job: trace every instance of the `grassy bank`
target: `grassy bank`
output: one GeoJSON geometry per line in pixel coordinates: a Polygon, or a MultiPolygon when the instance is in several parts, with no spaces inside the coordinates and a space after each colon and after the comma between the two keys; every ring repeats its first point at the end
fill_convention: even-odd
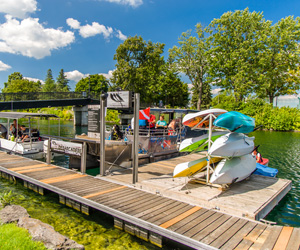
{"type": "Polygon", "coordinates": [[[31,237],[27,230],[23,228],[19,228],[17,225],[12,223],[13,224],[6,224],[0,225],[0,242],[1,250],[9,250],[13,249],[24,250],[44,250],[48,249],[42,244],[44,243],[40,242],[32,241],[31,237]]]}

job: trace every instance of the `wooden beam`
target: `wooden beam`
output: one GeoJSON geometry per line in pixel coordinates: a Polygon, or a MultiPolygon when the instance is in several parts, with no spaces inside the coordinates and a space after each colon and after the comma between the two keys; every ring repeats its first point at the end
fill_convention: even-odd
{"type": "Polygon", "coordinates": [[[287,248],[288,243],[293,231],[293,227],[283,227],[283,228],[277,240],[273,250],[283,250],[287,248]]]}
{"type": "Polygon", "coordinates": [[[9,168],[9,170],[13,171],[24,170],[28,169],[39,168],[48,166],[50,165],[44,164],[35,164],[37,165],[33,165],[21,167],[9,168]]]}
{"type": "Polygon", "coordinates": [[[55,177],[42,180],[39,181],[47,184],[58,182],[67,181],[65,180],[70,180],[83,177],[86,177],[86,175],[74,174],[69,174],[71,175],[67,175],[55,177]]]}
{"type": "Polygon", "coordinates": [[[122,186],[115,188],[111,189],[98,192],[94,193],[93,193],[82,197],[84,198],[88,198],[104,194],[115,191],[125,188],[127,186],[122,186]]]}
{"type": "Polygon", "coordinates": [[[23,170],[19,171],[15,171],[18,173],[22,173],[20,174],[25,173],[35,172],[42,171],[50,169],[57,168],[56,166],[51,166],[47,167],[44,167],[32,169],[23,170]]]}

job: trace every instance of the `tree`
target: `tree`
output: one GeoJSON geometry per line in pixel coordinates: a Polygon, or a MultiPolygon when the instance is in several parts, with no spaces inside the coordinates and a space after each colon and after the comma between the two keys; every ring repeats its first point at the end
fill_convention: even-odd
{"type": "Polygon", "coordinates": [[[41,90],[41,83],[40,81],[34,82],[36,81],[31,81],[27,79],[14,79],[16,80],[11,80],[10,84],[1,91],[4,93],[17,93],[40,92],[41,90]]]}
{"type": "Polygon", "coordinates": [[[82,79],[77,83],[75,88],[75,92],[85,92],[89,93],[89,92],[97,95],[101,94],[103,92],[107,92],[108,90],[108,81],[103,75],[95,74],[93,75],[89,75],[91,76],[82,79]]]}
{"type": "Polygon", "coordinates": [[[70,87],[68,85],[69,80],[66,77],[64,73],[64,71],[62,68],[59,73],[59,77],[58,75],[56,84],[57,86],[57,91],[60,92],[68,92],[70,91],[70,87]]]}
{"type": "Polygon", "coordinates": [[[19,80],[23,79],[23,75],[19,72],[15,72],[11,74],[8,76],[8,81],[4,83],[4,87],[7,88],[13,79],[14,80],[19,80]]]}
{"type": "Polygon", "coordinates": [[[50,69],[48,69],[47,74],[45,81],[45,83],[42,87],[42,91],[45,92],[55,92],[56,90],[56,85],[54,79],[53,81],[52,70],[50,69]]]}
{"type": "Polygon", "coordinates": [[[299,55],[300,29],[299,16],[295,19],[290,16],[280,20],[280,21],[274,25],[269,27],[267,31],[268,34],[265,40],[265,46],[263,50],[260,50],[259,57],[258,83],[255,88],[258,97],[264,98],[268,97],[271,104],[273,104],[273,99],[277,96],[288,94],[295,94],[297,90],[299,90],[300,85],[299,70],[299,55]]]}
{"type": "Polygon", "coordinates": [[[256,12],[250,13],[247,7],[245,10],[225,13],[218,19],[214,19],[207,28],[206,30],[210,35],[208,39],[210,45],[210,49],[207,57],[210,65],[210,75],[213,81],[217,82],[217,85],[225,89],[234,91],[234,94],[237,101],[243,100],[247,95],[253,92],[255,86],[258,82],[258,78],[259,60],[258,53],[265,47],[264,42],[267,36],[267,33],[270,22],[266,22],[263,18],[262,13],[256,12]]]}
{"type": "Polygon", "coordinates": [[[207,88],[207,86],[203,86],[209,84],[206,79],[207,69],[208,71],[208,65],[206,57],[207,45],[203,30],[201,24],[196,24],[196,32],[198,37],[191,36],[191,31],[183,32],[179,40],[179,47],[175,46],[169,50],[169,59],[173,66],[179,71],[187,75],[193,86],[194,93],[197,93],[198,96],[197,101],[197,109],[201,109],[202,98],[203,90],[207,88]]]}
{"type": "Polygon", "coordinates": [[[128,90],[140,93],[141,102],[148,103],[153,103],[154,99],[157,100],[158,93],[157,89],[157,85],[162,72],[162,67],[165,63],[164,59],[161,55],[163,52],[164,44],[158,43],[153,43],[150,41],[146,42],[140,37],[135,36],[127,38],[124,43],[119,45],[114,56],[114,60],[117,60],[116,69],[113,73],[113,76],[111,80],[114,89],[119,88],[123,90],[128,90]]]}

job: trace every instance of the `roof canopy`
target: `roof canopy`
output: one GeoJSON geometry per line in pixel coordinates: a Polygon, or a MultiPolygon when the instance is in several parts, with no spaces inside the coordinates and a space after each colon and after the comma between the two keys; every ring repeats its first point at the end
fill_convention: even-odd
{"type": "Polygon", "coordinates": [[[56,118],[60,118],[56,115],[50,114],[37,113],[33,113],[17,112],[0,112],[0,118],[14,119],[27,118],[36,117],[36,118],[40,117],[49,118],[51,117],[56,118]]]}

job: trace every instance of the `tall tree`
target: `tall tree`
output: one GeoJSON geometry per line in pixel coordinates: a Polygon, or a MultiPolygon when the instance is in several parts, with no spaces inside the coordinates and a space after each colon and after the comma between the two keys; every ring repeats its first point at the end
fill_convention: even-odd
{"type": "Polygon", "coordinates": [[[178,71],[183,73],[187,75],[193,86],[193,92],[197,94],[197,104],[196,106],[200,111],[203,99],[202,96],[204,89],[207,89],[208,82],[206,78],[207,75],[208,65],[206,57],[207,45],[206,39],[204,36],[204,32],[202,28],[201,24],[197,24],[196,29],[197,37],[191,36],[191,30],[182,33],[181,37],[179,39],[179,47],[175,46],[169,50],[169,60],[178,71]]]}
{"type": "Polygon", "coordinates": [[[40,92],[41,90],[41,83],[40,81],[34,82],[36,81],[31,81],[27,79],[14,79],[16,80],[11,80],[10,84],[1,91],[4,93],[17,93],[40,92]]]}
{"type": "Polygon", "coordinates": [[[300,87],[299,68],[299,57],[300,27],[300,19],[298,16],[295,20],[291,15],[281,20],[274,25],[269,27],[267,31],[268,36],[264,40],[264,49],[259,52],[259,67],[258,74],[259,78],[255,90],[258,96],[264,98],[269,98],[269,102],[273,105],[273,99],[278,96],[288,94],[295,94],[300,87]]]}
{"type": "Polygon", "coordinates": [[[52,71],[53,70],[49,69],[47,70],[47,74],[44,85],[42,87],[42,91],[45,92],[55,92],[56,90],[56,86],[55,82],[53,78],[52,71]]]}
{"type": "Polygon", "coordinates": [[[257,75],[259,57],[258,56],[259,51],[264,48],[264,41],[266,38],[268,28],[270,23],[264,20],[262,13],[256,12],[250,13],[247,7],[245,10],[225,13],[218,19],[214,19],[207,28],[206,30],[210,35],[208,39],[210,43],[210,49],[207,57],[210,65],[210,74],[213,81],[217,82],[217,85],[225,89],[233,90],[235,95],[236,100],[241,100],[253,91],[254,87],[257,82],[259,76],[257,75]]]}
{"type": "Polygon", "coordinates": [[[103,92],[107,92],[108,90],[108,81],[103,75],[95,74],[93,75],[89,75],[91,76],[82,79],[77,83],[75,88],[75,92],[84,92],[91,93],[97,95],[101,94],[103,92]]]}
{"type": "Polygon", "coordinates": [[[4,87],[7,88],[13,80],[19,80],[23,79],[23,75],[19,72],[15,72],[11,74],[8,76],[8,81],[4,83],[4,87]]]}
{"type": "Polygon", "coordinates": [[[114,89],[118,87],[124,90],[134,91],[140,94],[141,102],[152,103],[157,91],[157,84],[162,71],[161,67],[165,64],[164,58],[162,56],[164,44],[158,43],[153,43],[150,41],[146,42],[140,37],[135,36],[127,38],[124,43],[119,45],[114,56],[114,60],[117,60],[116,69],[113,73],[112,81],[114,89]]]}
{"type": "Polygon", "coordinates": [[[66,77],[63,69],[61,69],[59,73],[59,77],[58,75],[56,84],[57,86],[57,91],[60,92],[68,92],[70,91],[70,87],[68,85],[69,80],[66,77]]]}

